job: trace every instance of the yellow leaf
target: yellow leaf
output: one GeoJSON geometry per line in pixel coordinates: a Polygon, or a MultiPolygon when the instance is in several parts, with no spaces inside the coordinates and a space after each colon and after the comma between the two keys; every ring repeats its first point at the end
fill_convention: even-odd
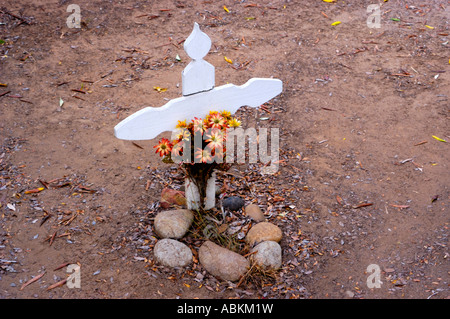
{"type": "Polygon", "coordinates": [[[335,2],[337,0],[323,0],[324,2],[331,3],[335,2]]]}
{"type": "Polygon", "coordinates": [[[225,61],[231,64],[233,63],[231,59],[230,59],[225,56],[224,57],[225,61]]]}
{"type": "Polygon", "coordinates": [[[228,8],[224,5],[223,8],[228,14],[230,12],[228,8]]]}
{"type": "Polygon", "coordinates": [[[335,26],[341,23],[341,21],[337,21],[335,22],[334,22],[330,25],[335,26]]]}
{"type": "Polygon", "coordinates": [[[432,135],[432,137],[439,141],[444,142],[445,142],[447,141],[436,136],[432,135]]]}
{"type": "Polygon", "coordinates": [[[36,193],[40,192],[45,189],[44,187],[40,187],[40,188],[29,190],[28,190],[23,193],[27,194],[36,193]]]}
{"type": "Polygon", "coordinates": [[[434,27],[427,25],[424,26],[430,29],[434,29],[434,27]]]}
{"type": "Polygon", "coordinates": [[[187,286],[185,287],[190,288],[190,285],[185,283],[184,282],[184,286],[187,286]]]}
{"type": "Polygon", "coordinates": [[[167,88],[163,88],[156,86],[152,87],[155,88],[153,89],[161,93],[162,92],[168,91],[167,90],[167,88]]]}

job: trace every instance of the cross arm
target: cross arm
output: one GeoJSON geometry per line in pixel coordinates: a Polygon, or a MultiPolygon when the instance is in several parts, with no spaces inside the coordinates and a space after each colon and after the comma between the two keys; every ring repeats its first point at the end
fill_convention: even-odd
{"type": "Polygon", "coordinates": [[[131,115],[115,126],[114,133],[117,138],[125,140],[144,140],[153,139],[161,133],[167,131],[173,131],[179,120],[185,120],[189,121],[195,117],[203,118],[212,110],[221,111],[226,110],[233,114],[242,106],[247,105],[251,107],[257,107],[281,93],[282,89],[282,81],[278,79],[257,78],[253,78],[243,85],[239,86],[228,84],[215,88],[209,91],[188,96],[184,96],[170,101],[161,107],[147,107],[131,115]]]}

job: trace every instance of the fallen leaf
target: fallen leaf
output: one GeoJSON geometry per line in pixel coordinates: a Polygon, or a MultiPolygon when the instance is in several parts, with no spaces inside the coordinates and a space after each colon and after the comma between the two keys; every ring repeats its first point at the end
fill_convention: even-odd
{"type": "Polygon", "coordinates": [[[424,26],[430,29],[434,29],[434,27],[427,25],[424,26]]]}
{"type": "Polygon", "coordinates": [[[415,146],[417,146],[427,143],[426,139],[425,141],[422,141],[414,145],[415,146]]]}
{"type": "Polygon", "coordinates": [[[152,88],[160,93],[167,91],[167,88],[163,88],[156,86],[155,86],[152,88]]]}
{"type": "Polygon", "coordinates": [[[224,5],[223,8],[228,14],[230,12],[228,8],[224,5]]]}
{"type": "Polygon", "coordinates": [[[228,227],[228,224],[223,224],[218,227],[218,231],[220,234],[226,231],[228,227]]]}
{"type": "Polygon", "coordinates": [[[336,1],[337,0],[322,0],[323,2],[332,3],[336,1]]]}
{"type": "Polygon", "coordinates": [[[54,271],[58,270],[65,267],[69,265],[71,263],[64,263],[54,269],[54,271]]]}
{"type": "Polygon", "coordinates": [[[16,205],[12,204],[8,203],[7,206],[10,210],[16,211],[15,206],[16,205]]]}
{"type": "Polygon", "coordinates": [[[437,140],[442,142],[446,142],[447,141],[436,136],[432,135],[433,138],[437,140]]]}
{"type": "Polygon", "coordinates": [[[63,285],[67,282],[67,278],[65,279],[64,279],[54,284],[49,286],[47,289],[48,290],[55,289],[53,288],[59,287],[63,285]]]}
{"type": "Polygon", "coordinates": [[[22,290],[27,286],[38,280],[45,275],[46,272],[43,272],[43,273],[34,277],[25,283],[24,283],[20,289],[21,290],[22,290]]]}
{"type": "Polygon", "coordinates": [[[44,217],[42,219],[40,223],[40,226],[42,226],[45,222],[46,221],[53,215],[46,213],[44,217]]]}
{"type": "Polygon", "coordinates": [[[225,61],[231,64],[233,63],[231,59],[230,59],[225,56],[224,57],[225,61]]]}
{"type": "Polygon", "coordinates": [[[133,145],[141,149],[145,149],[143,147],[138,144],[134,142],[132,142],[133,145]]]}
{"type": "Polygon", "coordinates": [[[275,195],[272,200],[274,201],[272,202],[277,202],[285,200],[284,199],[284,197],[276,195],[275,195]]]}
{"type": "Polygon", "coordinates": [[[45,189],[44,187],[40,187],[40,188],[33,189],[25,191],[24,193],[27,194],[37,193],[40,192],[45,189]]]}
{"type": "Polygon", "coordinates": [[[397,208],[404,209],[408,208],[411,206],[405,205],[399,205],[391,204],[390,206],[397,208]]]}
{"type": "Polygon", "coordinates": [[[336,21],[331,24],[333,26],[335,26],[341,24],[341,21],[336,21]]]}
{"type": "Polygon", "coordinates": [[[361,208],[364,207],[371,206],[374,204],[372,203],[362,203],[364,204],[360,204],[352,207],[355,209],[361,208]]]}

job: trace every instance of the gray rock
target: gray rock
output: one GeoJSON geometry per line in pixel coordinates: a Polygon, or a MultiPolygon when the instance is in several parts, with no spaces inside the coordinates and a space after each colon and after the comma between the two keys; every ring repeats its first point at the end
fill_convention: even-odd
{"type": "Polygon", "coordinates": [[[239,254],[222,247],[210,241],[205,241],[199,249],[199,261],[201,264],[210,274],[223,280],[234,281],[239,280],[241,276],[245,274],[250,266],[249,260],[239,254]]]}
{"type": "Polygon", "coordinates": [[[258,244],[263,241],[272,241],[279,242],[282,237],[282,233],[281,229],[277,226],[271,223],[267,222],[260,222],[252,227],[248,232],[245,241],[250,245],[258,244]]]}
{"type": "Polygon", "coordinates": [[[281,247],[277,242],[273,241],[264,241],[259,244],[252,249],[250,253],[257,252],[250,256],[253,262],[262,267],[268,269],[274,269],[276,270],[280,268],[282,264],[282,251],[281,247]]]}
{"type": "Polygon", "coordinates": [[[154,227],[156,234],[162,238],[171,238],[178,239],[183,237],[189,229],[193,221],[193,214],[190,210],[184,209],[175,210],[165,211],[158,213],[154,221],[154,227]]]}
{"type": "Polygon", "coordinates": [[[237,196],[226,197],[222,202],[222,205],[223,207],[232,211],[237,211],[243,207],[245,203],[245,201],[241,198],[237,196]]]}
{"type": "Polygon", "coordinates": [[[189,247],[183,243],[173,239],[161,239],[155,244],[153,252],[154,252],[155,261],[159,264],[166,266],[173,267],[184,267],[188,265],[192,262],[193,255],[189,247]]]}

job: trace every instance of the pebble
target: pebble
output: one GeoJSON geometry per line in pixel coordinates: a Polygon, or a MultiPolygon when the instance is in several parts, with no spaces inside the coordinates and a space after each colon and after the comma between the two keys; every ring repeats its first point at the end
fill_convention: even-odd
{"type": "Polygon", "coordinates": [[[162,265],[170,267],[184,267],[188,265],[192,262],[193,255],[191,249],[185,244],[173,239],[160,239],[155,245],[153,251],[156,262],[162,265]]]}
{"type": "Polygon", "coordinates": [[[185,193],[182,191],[175,190],[167,188],[164,188],[161,193],[161,197],[160,204],[163,209],[166,209],[174,205],[176,205],[182,207],[186,207],[186,202],[185,193]]]}
{"type": "Polygon", "coordinates": [[[282,264],[282,251],[281,247],[277,242],[273,241],[264,241],[259,244],[252,249],[250,253],[257,252],[251,255],[251,259],[258,265],[264,268],[269,269],[274,269],[276,270],[280,268],[282,264]]]}
{"type": "Polygon", "coordinates": [[[205,241],[199,249],[199,261],[201,264],[210,274],[223,280],[236,281],[245,274],[250,266],[249,261],[241,255],[218,245],[210,241],[205,241]]]}
{"type": "Polygon", "coordinates": [[[351,291],[347,290],[345,293],[346,296],[350,298],[353,298],[355,294],[351,291]]]}
{"type": "Polygon", "coordinates": [[[186,234],[190,227],[193,221],[193,214],[190,210],[184,209],[175,210],[165,211],[158,213],[154,221],[154,227],[156,234],[162,238],[173,238],[177,239],[181,238],[186,234]]]}
{"type": "Polygon", "coordinates": [[[237,196],[226,197],[222,202],[222,205],[223,207],[232,211],[237,211],[243,207],[245,203],[245,201],[241,198],[237,196]]]}
{"type": "Polygon", "coordinates": [[[260,222],[252,227],[248,232],[245,240],[249,245],[253,245],[265,241],[269,241],[280,242],[282,237],[282,233],[281,229],[277,226],[271,223],[267,222],[260,222]]]}
{"type": "Polygon", "coordinates": [[[244,210],[247,216],[258,222],[260,222],[265,221],[265,217],[259,206],[255,204],[251,204],[247,206],[246,206],[244,210]]]}

